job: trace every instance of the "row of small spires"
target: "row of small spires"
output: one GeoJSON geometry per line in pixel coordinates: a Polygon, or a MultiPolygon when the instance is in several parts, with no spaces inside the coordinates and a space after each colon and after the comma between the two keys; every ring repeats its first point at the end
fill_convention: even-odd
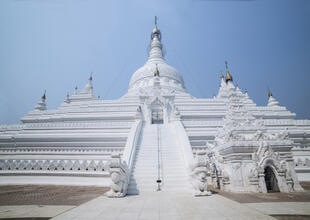
{"type": "MultiPolygon", "coordinates": [[[[41,98],[42,100],[46,100],[46,90],[45,90],[41,98]]],[[[92,73],[92,71],[90,74],[89,81],[92,81],[93,80],[92,73]]],[[[75,90],[75,94],[77,94],[78,87],[76,84],[75,90]]],[[[69,91],[67,94],[67,100],[69,97],[69,91]]],[[[99,96],[98,97],[99,99],[99,96]]]]}
{"type": "MultiPolygon", "coordinates": [[[[227,60],[226,62],[225,60],[226,71],[225,82],[228,83],[229,81],[233,81],[233,78],[229,71],[228,64],[227,60]]],[[[270,91],[269,87],[267,87],[268,93],[268,97],[269,97],[273,96],[272,92],[270,91]]],[[[223,73],[221,72],[220,78],[223,79],[224,77],[223,73]]],[[[247,93],[247,89],[245,89],[245,93],[247,93]]],[[[239,86],[237,85],[236,85],[237,87],[239,86]]]]}
{"type": "MultiPolygon", "coordinates": [[[[228,83],[229,81],[233,81],[233,78],[229,71],[228,67],[228,63],[229,62],[225,61],[226,71],[225,82],[228,83]]],[[[154,73],[155,78],[156,76],[159,77],[159,73],[158,64],[156,64],[156,67],[154,73]]],[[[46,90],[45,90],[43,95],[42,95],[41,99],[45,101],[46,99],[46,90]]],[[[268,86],[268,97],[274,96],[270,90],[268,86]]],[[[93,80],[92,73],[92,71],[89,78],[89,81],[91,81],[93,80]]],[[[76,84],[75,90],[75,94],[77,94],[77,92],[78,88],[76,84]]],[[[221,73],[220,78],[223,79],[224,77],[223,73],[221,73]]],[[[67,93],[67,99],[69,99],[69,93],[67,93]]],[[[245,93],[247,93],[247,89],[245,89],[245,93]]],[[[236,85],[237,87],[239,86],[237,85],[236,85]]],[[[100,96],[97,97],[100,98],[100,96]]]]}

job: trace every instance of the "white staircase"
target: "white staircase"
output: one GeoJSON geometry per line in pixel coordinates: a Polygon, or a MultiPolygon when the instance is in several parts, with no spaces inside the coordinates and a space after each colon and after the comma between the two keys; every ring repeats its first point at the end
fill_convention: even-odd
{"type": "Polygon", "coordinates": [[[128,190],[128,194],[140,194],[144,192],[153,192],[157,191],[157,185],[156,181],[159,175],[162,181],[161,188],[164,191],[189,191],[191,187],[188,181],[188,175],[186,171],[185,165],[177,138],[169,124],[160,125],[154,124],[148,124],[143,127],[140,135],[140,139],[137,147],[134,164],[131,176],[128,190]],[[160,150],[158,152],[158,145],[160,150]]]}
{"type": "Polygon", "coordinates": [[[170,124],[160,125],[159,133],[160,139],[160,144],[162,152],[162,187],[163,191],[180,191],[184,192],[185,191],[189,192],[192,188],[189,182],[189,175],[186,169],[185,161],[181,152],[181,147],[175,132],[170,124]]]}

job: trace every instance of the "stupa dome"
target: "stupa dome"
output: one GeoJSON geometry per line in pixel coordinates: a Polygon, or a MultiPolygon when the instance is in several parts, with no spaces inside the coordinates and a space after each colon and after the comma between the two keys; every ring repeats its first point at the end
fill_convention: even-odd
{"type": "Polygon", "coordinates": [[[129,91],[130,91],[153,85],[154,75],[157,66],[159,72],[160,82],[161,86],[179,90],[185,90],[184,82],[180,72],[173,67],[167,64],[162,54],[162,45],[160,41],[161,35],[159,29],[156,33],[152,32],[152,40],[149,55],[147,62],[132,75],[129,86],[129,91]]]}

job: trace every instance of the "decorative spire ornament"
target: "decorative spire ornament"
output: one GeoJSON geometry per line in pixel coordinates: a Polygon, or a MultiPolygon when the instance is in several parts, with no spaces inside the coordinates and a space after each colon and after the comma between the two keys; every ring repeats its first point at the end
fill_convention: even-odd
{"type": "Polygon", "coordinates": [[[222,81],[224,78],[224,76],[222,70],[220,72],[220,77],[222,81]]]}
{"type": "Polygon", "coordinates": [[[270,89],[268,88],[270,87],[267,87],[268,91],[268,97],[269,97],[267,106],[280,106],[279,102],[274,98],[272,93],[270,89]]]}
{"type": "Polygon", "coordinates": [[[69,92],[68,92],[66,96],[65,103],[70,103],[69,92]]]}
{"type": "Polygon", "coordinates": [[[45,90],[43,95],[42,95],[41,99],[37,104],[35,107],[35,111],[36,110],[42,111],[47,109],[46,106],[46,90],[45,90]]]}
{"type": "Polygon", "coordinates": [[[46,97],[46,91],[45,89],[44,93],[41,98],[43,102],[44,101],[45,103],[46,97]]]}
{"type": "Polygon", "coordinates": [[[229,62],[225,61],[226,71],[226,73],[225,80],[227,84],[229,81],[233,81],[233,79],[229,71],[228,67],[228,63],[229,62]]]}
{"type": "Polygon", "coordinates": [[[161,40],[161,33],[159,29],[157,27],[157,16],[155,16],[155,19],[154,28],[152,32],[151,38],[152,40],[156,37],[157,38],[160,40],[161,40]]]}
{"type": "Polygon", "coordinates": [[[81,94],[89,94],[93,95],[93,86],[92,82],[93,78],[92,76],[92,72],[91,72],[88,82],[80,93],[81,94]]]}
{"type": "Polygon", "coordinates": [[[267,87],[268,93],[268,97],[269,97],[273,96],[271,91],[270,90],[268,86],[267,87]]]}
{"type": "Polygon", "coordinates": [[[154,73],[155,78],[156,76],[159,77],[159,75],[158,64],[156,64],[156,67],[154,73]]]}

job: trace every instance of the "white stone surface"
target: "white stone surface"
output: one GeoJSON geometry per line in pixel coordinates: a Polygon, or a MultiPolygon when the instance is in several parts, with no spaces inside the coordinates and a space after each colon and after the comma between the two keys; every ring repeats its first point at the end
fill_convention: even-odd
{"type": "Polygon", "coordinates": [[[91,220],[96,219],[103,219],[107,220],[114,219],[123,219],[140,220],[144,219],[177,220],[183,220],[193,219],[197,220],[212,219],[220,219],[224,220],[233,219],[239,220],[258,219],[275,219],[271,217],[246,206],[230,200],[218,195],[214,195],[207,197],[194,197],[190,194],[178,193],[158,192],[160,193],[154,193],[135,196],[130,196],[119,199],[112,199],[105,197],[99,197],[67,212],[53,218],[53,220],[82,219],[87,219],[91,220]]]}

